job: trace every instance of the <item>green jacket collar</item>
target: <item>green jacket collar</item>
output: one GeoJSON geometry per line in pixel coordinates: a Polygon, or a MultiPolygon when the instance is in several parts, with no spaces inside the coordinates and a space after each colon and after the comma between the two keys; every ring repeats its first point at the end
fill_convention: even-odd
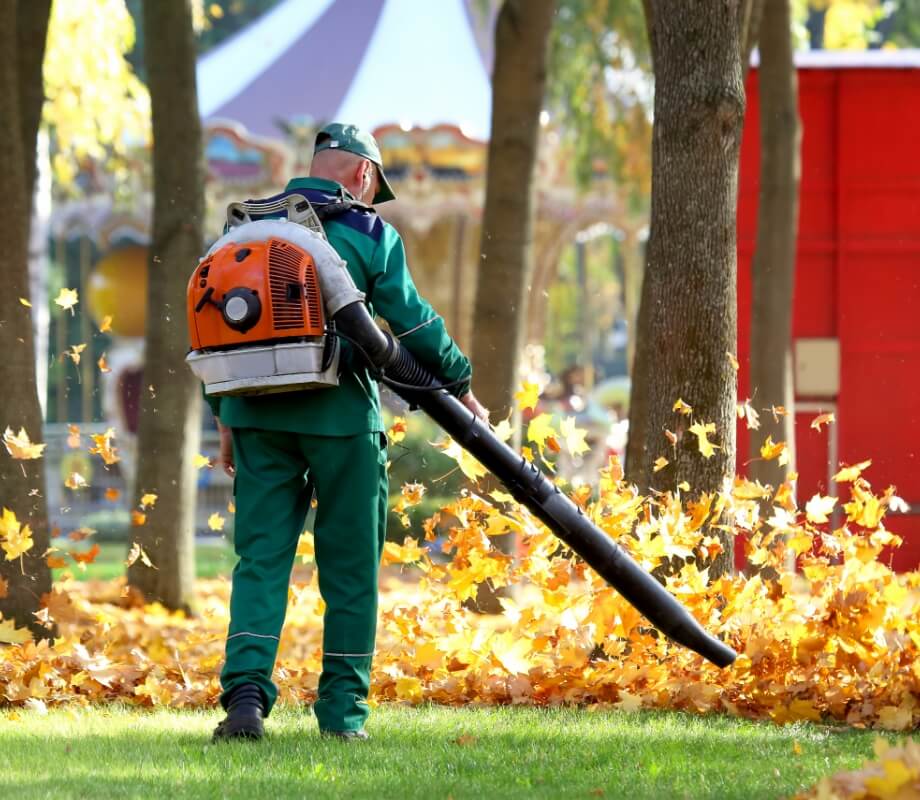
{"type": "Polygon", "coordinates": [[[346,198],[351,200],[355,199],[342,185],[335,181],[314,177],[297,177],[290,180],[285,187],[285,191],[295,191],[299,189],[316,190],[327,192],[333,194],[343,193],[346,198]]]}

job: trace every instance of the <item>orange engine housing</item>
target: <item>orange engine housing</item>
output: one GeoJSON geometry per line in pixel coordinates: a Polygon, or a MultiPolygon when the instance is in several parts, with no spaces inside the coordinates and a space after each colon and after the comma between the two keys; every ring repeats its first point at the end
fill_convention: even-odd
{"type": "Polygon", "coordinates": [[[217,350],[252,344],[309,337],[322,337],[325,331],[324,311],[314,260],[308,252],[285,240],[272,238],[268,240],[227,244],[204,259],[191,276],[187,292],[187,307],[190,341],[192,350],[217,350]]]}

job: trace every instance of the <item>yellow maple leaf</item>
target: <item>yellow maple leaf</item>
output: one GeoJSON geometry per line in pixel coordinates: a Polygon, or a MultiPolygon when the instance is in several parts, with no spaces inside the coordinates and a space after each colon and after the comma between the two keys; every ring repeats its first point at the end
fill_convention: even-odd
{"type": "Polygon", "coordinates": [[[666,458],[662,457],[658,457],[655,461],[653,467],[653,472],[657,472],[665,468],[670,462],[666,458]]]}
{"type": "Polygon", "coordinates": [[[772,436],[768,436],[760,449],[761,456],[766,460],[778,459],[778,463],[781,465],[787,464],[789,459],[788,450],[785,442],[773,443],[772,436]]]}
{"type": "Polygon", "coordinates": [[[12,620],[3,620],[0,614],[0,643],[11,644],[22,644],[32,640],[32,634],[27,628],[17,628],[12,620]]]}
{"type": "Polygon", "coordinates": [[[451,438],[447,439],[446,443],[439,445],[444,454],[454,459],[465,476],[474,482],[486,475],[487,471],[476,459],[451,438]]]}
{"type": "Polygon", "coordinates": [[[202,454],[197,454],[194,458],[193,463],[196,469],[200,469],[204,467],[212,467],[211,461],[209,457],[202,454]]]}
{"type": "Polygon", "coordinates": [[[539,385],[526,381],[521,384],[520,390],[513,395],[518,404],[518,408],[522,410],[529,409],[534,410],[537,404],[539,397],[539,385]]]}
{"type": "Polygon", "coordinates": [[[834,481],[839,483],[844,482],[853,482],[860,476],[862,472],[872,464],[872,460],[866,460],[854,465],[841,468],[833,477],[834,481]]]}
{"type": "Polygon", "coordinates": [[[578,457],[582,453],[589,451],[590,447],[585,440],[587,429],[576,428],[576,421],[574,417],[566,417],[561,423],[560,428],[561,434],[565,441],[566,446],[571,455],[578,457]]]}
{"type": "Polygon", "coordinates": [[[53,302],[65,310],[70,310],[73,315],[73,307],[79,302],[78,297],[78,292],[76,289],[62,288],[53,302]]]}
{"type": "Polygon", "coordinates": [[[158,495],[154,493],[144,493],[140,499],[140,506],[145,509],[149,507],[153,507],[158,499],[158,495]]]}
{"type": "Polygon", "coordinates": [[[423,698],[423,689],[421,680],[419,678],[406,676],[397,678],[395,685],[395,690],[397,699],[413,703],[421,702],[423,698]]]}
{"type": "MultiPolygon", "coordinates": [[[[881,766],[884,774],[880,776],[874,775],[865,779],[865,786],[871,797],[890,798],[901,797],[900,790],[910,785],[916,778],[916,772],[908,767],[902,760],[895,758],[884,759],[881,766]]],[[[904,797],[916,796],[912,793],[904,797]]]]}
{"type": "Polygon", "coordinates": [[[31,537],[31,528],[27,525],[22,525],[18,520],[14,512],[4,507],[0,516],[0,545],[6,553],[6,560],[12,561],[31,549],[34,543],[31,537]]]}
{"type": "Polygon", "coordinates": [[[707,434],[716,432],[716,427],[714,423],[704,423],[696,422],[688,428],[689,432],[697,436],[699,449],[700,453],[706,458],[710,458],[714,453],[717,446],[710,442],[707,437],[707,434]]]}
{"type": "Polygon", "coordinates": [[[837,502],[837,498],[815,494],[806,504],[806,516],[809,522],[816,524],[826,523],[828,520],[828,516],[833,510],[837,502]]]}
{"type": "Polygon", "coordinates": [[[72,360],[74,364],[79,364],[81,360],[81,355],[87,346],[85,343],[74,345],[69,350],[63,354],[72,360]]]}
{"type": "Polygon", "coordinates": [[[213,512],[208,519],[208,526],[211,530],[218,531],[222,531],[225,523],[225,518],[217,512],[213,512]]]}
{"type": "Polygon", "coordinates": [[[692,407],[687,404],[679,397],[678,400],[673,404],[672,410],[681,414],[686,415],[690,415],[692,412],[692,407]]]}
{"type": "Polygon", "coordinates": [[[19,433],[14,435],[11,429],[7,427],[4,432],[3,437],[3,442],[9,454],[15,459],[23,460],[36,459],[41,457],[46,445],[42,443],[32,443],[24,428],[20,429],[19,433]]]}
{"type": "Polygon", "coordinates": [[[100,332],[106,333],[111,331],[111,327],[113,319],[112,315],[105,315],[99,328],[100,332]]]}
{"type": "Polygon", "coordinates": [[[544,449],[547,445],[547,440],[555,435],[555,431],[551,425],[551,415],[547,413],[541,413],[533,418],[528,424],[527,433],[527,439],[535,443],[542,457],[544,449]]]}

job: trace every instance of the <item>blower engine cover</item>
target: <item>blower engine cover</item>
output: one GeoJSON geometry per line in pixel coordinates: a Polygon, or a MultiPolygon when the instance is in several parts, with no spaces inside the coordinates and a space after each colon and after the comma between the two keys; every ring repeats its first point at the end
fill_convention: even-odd
{"type": "Polygon", "coordinates": [[[192,274],[187,291],[187,309],[191,351],[185,360],[204,384],[208,395],[261,394],[338,386],[338,338],[326,328],[326,317],[313,251],[328,244],[295,223],[276,222],[250,222],[235,228],[216,242],[192,274]]]}

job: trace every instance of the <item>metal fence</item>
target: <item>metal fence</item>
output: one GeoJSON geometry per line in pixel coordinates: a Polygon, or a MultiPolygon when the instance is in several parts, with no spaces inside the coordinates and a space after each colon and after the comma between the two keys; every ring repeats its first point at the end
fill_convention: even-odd
{"type": "MultiPolygon", "coordinates": [[[[44,460],[48,508],[51,526],[65,533],[81,527],[90,527],[99,532],[102,538],[126,538],[130,536],[131,514],[134,498],[131,484],[136,456],[133,441],[115,439],[121,460],[107,468],[99,457],[88,453],[92,435],[104,433],[109,426],[101,423],[84,423],[79,426],[81,441],[75,448],[68,442],[70,432],[67,424],[47,424],[44,429],[44,460]],[[71,489],[65,483],[75,472],[87,482],[83,488],[71,489]],[[115,498],[111,490],[119,493],[115,498]]],[[[233,518],[228,512],[228,505],[232,497],[232,481],[218,468],[204,467],[198,471],[198,486],[195,522],[196,535],[212,535],[207,519],[216,512],[225,518],[224,533],[231,534],[233,518]]],[[[219,451],[219,437],[216,430],[204,430],[200,450],[203,455],[216,459],[219,451]]]]}

